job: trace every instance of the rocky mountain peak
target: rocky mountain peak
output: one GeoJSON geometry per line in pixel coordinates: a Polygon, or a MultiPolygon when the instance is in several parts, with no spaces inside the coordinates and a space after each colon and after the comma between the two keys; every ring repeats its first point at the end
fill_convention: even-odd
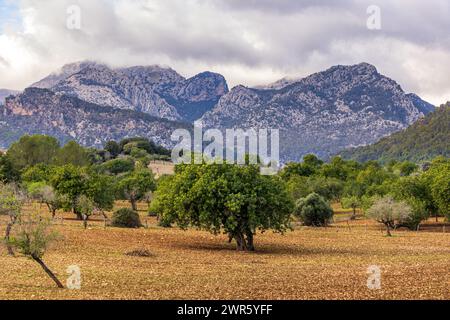
{"type": "Polygon", "coordinates": [[[172,69],[159,66],[137,66],[122,68],[111,68],[103,64],[92,62],[80,62],[67,65],[57,72],[45,78],[32,86],[42,88],[46,88],[58,93],[75,97],[88,102],[107,107],[133,110],[146,113],[156,117],[174,120],[191,122],[199,118],[206,112],[212,109],[222,95],[228,93],[228,86],[223,76],[210,72],[203,72],[189,79],[185,78],[172,69]]]}
{"type": "Polygon", "coordinates": [[[434,109],[434,107],[416,96],[406,94],[397,82],[380,74],[374,66],[366,63],[349,66],[335,66],[302,79],[265,89],[238,86],[222,97],[216,107],[201,118],[205,126],[217,128],[239,127],[244,129],[253,128],[278,128],[282,133],[281,152],[285,160],[300,160],[306,153],[315,153],[320,156],[325,157],[349,146],[369,144],[384,136],[407,127],[434,109]]]}

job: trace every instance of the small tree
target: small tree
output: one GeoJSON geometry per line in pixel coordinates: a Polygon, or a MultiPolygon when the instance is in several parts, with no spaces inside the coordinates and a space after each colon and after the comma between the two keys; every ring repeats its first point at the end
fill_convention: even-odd
{"type": "Polygon", "coordinates": [[[14,185],[8,185],[0,184],[0,215],[9,215],[9,220],[5,232],[5,241],[7,246],[8,254],[11,255],[15,255],[11,245],[9,243],[11,231],[20,216],[22,207],[25,201],[25,197],[23,193],[14,185]]]}
{"type": "Polygon", "coordinates": [[[34,199],[39,201],[47,206],[51,214],[53,219],[55,218],[57,210],[67,207],[67,199],[56,192],[55,191],[52,186],[50,186],[42,182],[37,182],[29,184],[28,188],[28,192],[30,196],[34,199]]]}
{"type": "Polygon", "coordinates": [[[88,220],[95,210],[95,205],[93,201],[86,196],[82,195],[78,197],[76,204],[78,211],[82,215],[83,225],[86,230],[88,225],[88,220]]]}
{"type": "Polygon", "coordinates": [[[8,243],[18,249],[20,253],[30,258],[39,264],[47,274],[56,284],[60,288],[65,288],[62,284],[51,270],[47,266],[43,261],[42,258],[50,242],[57,238],[56,234],[50,231],[50,222],[38,215],[34,214],[23,214],[19,216],[17,224],[18,230],[14,232],[14,236],[8,239],[8,243]]]}
{"type": "Polygon", "coordinates": [[[295,215],[302,221],[304,225],[309,226],[327,226],[333,215],[333,211],[328,202],[319,195],[315,193],[312,193],[305,198],[299,199],[296,204],[295,215]]]}
{"type": "Polygon", "coordinates": [[[387,236],[392,236],[390,230],[395,228],[399,225],[410,219],[413,212],[411,207],[405,202],[396,202],[391,196],[386,196],[375,201],[373,205],[369,208],[367,212],[367,216],[385,225],[386,229],[387,236]]]}
{"type": "Polygon", "coordinates": [[[143,199],[146,194],[150,191],[154,191],[156,187],[156,183],[152,172],[146,169],[140,169],[126,175],[120,179],[117,185],[117,189],[120,197],[124,198],[130,201],[132,210],[137,211],[137,202],[143,199]]]}
{"type": "Polygon", "coordinates": [[[353,211],[352,215],[350,219],[353,220],[357,219],[356,218],[356,209],[361,206],[361,201],[358,197],[354,196],[348,196],[342,198],[341,202],[344,209],[351,208],[353,211]]]}

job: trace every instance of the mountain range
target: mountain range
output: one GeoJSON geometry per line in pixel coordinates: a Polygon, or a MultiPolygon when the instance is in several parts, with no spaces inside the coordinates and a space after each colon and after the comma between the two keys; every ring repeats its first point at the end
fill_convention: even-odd
{"type": "Polygon", "coordinates": [[[135,136],[147,137],[167,147],[173,146],[169,136],[175,128],[191,128],[194,120],[201,120],[206,128],[216,128],[224,130],[228,128],[271,128],[280,130],[281,161],[300,160],[306,153],[315,153],[323,159],[346,148],[371,144],[383,137],[404,129],[434,110],[434,106],[422,100],[416,94],[406,94],[395,81],[380,74],[374,66],[365,63],[349,66],[337,66],[301,79],[283,79],[273,84],[254,88],[237,86],[230,90],[224,77],[218,73],[204,72],[190,78],[185,78],[172,69],[158,66],[141,66],[126,68],[112,68],[102,64],[88,61],[67,65],[13,97],[7,98],[4,106],[0,110],[0,147],[7,147],[19,136],[26,133],[44,133],[54,135],[62,141],[74,139],[87,146],[99,147],[107,140],[135,136]]]}

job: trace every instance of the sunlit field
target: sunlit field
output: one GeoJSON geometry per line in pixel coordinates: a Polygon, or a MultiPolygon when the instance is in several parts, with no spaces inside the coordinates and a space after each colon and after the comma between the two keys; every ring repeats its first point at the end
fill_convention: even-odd
{"type": "MultiPolygon", "coordinates": [[[[12,257],[8,256],[3,245],[0,249],[0,263],[2,274],[0,281],[0,299],[7,299],[450,299],[450,226],[430,219],[419,232],[396,230],[391,238],[384,236],[384,231],[378,224],[360,217],[355,221],[345,220],[346,212],[335,205],[337,222],[326,228],[313,228],[301,227],[294,223],[294,231],[281,235],[269,232],[255,237],[256,253],[236,252],[234,243],[229,244],[225,236],[214,236],[206,232],[194,230],[183,231],[176,228],[165,229],[157,226],[156,218],[145,217],[146,205],[140,204],[142,220],[145,227],[140,229],[123,229],[106,227],[103,218],[99,216],[91,220],[87,230],[68,213],[60,214],[54,225],[62,239],[51,246],[43,259],[65,285],[68,275],[66,271],[69,265],[78,265],[81,269],[82,282],[80,290],[58,289],[35,262],[19,255],[12,257]],[[372,290],[367,287],[368,269],[372,264],[381,267],[381,290],[372,290]],[[144,257],[126,255],[135,250],[147,250],[151,255],[144,257]]],[[[4,232],[6,217],[2,217],[0,232],[4,232]]],[[[38,210],[39,205],[35,205],[25,210],[38,210]]],[[[115,207],[125,207],[128,203],[117,203],[115,207]]]]}

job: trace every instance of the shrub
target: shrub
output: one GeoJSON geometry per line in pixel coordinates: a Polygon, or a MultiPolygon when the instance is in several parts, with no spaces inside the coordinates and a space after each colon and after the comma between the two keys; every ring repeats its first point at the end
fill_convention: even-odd
{"type": "Polygon", "coordinates": [[[305,198],[299,199],[296,204],[295,215],[302,221],[304,225],[311,226],[326,226],[329,222],[333,215],[333,211],[327,202],[321,196],[316,193],[312,193],[305,198]]]}
{"type": "Polygon", "coordinates": [[[137,212],[126,208],[124,208],[117,211],[113,213],[111,225],[115,227],[128,228],[138,228],[142,226],[140,219],[140,218],[137,212]]]}

